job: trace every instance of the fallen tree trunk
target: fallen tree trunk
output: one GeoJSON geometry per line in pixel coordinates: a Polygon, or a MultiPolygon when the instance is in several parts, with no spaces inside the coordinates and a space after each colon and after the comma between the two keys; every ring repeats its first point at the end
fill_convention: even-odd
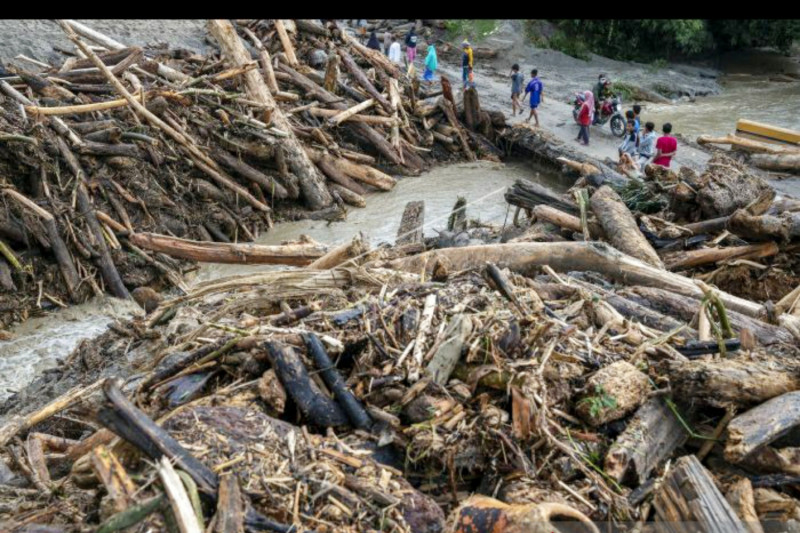
{"type": "MultiPolygon", "coordinates": [[[[251,70],[243,75],[248,96],[271,110],[273,125],[288,134],[281,142],[288,166],[299,179],[304,198],[312,209],[319,209],[329,206],[333,200],[325,185],[325,180],[305,152],[304,148],[292,131],[291,125],[280,110],[269,90],[262,75],[258,72],[251,70]]],[[[251,62],[251,58],[230,22],[226,20],[209,20],[209,30],[218,42],[224,55],[232,66],[241,66],[251,62]]],[[[276,29],[278,29],[280,21],[276,21],[276,29]]],[[[285,33],[280,32],[282,42],[285,33]]]]}
{"type": "Polygon", "coordinates": [[[731,232],[744,239],[757,241],[774,240],[785,242],[800,238],[800,213],[786,213],[782,217],[767,215],[752,216],[745,210],[739,210],[730,216],[726,228],[731,232]]]}
{"type": "Polygon", "coordinates": [[[766,154],[798,154],[800,148],[784,147],[777,146],[773,144],[762,143],[757,141],[729,134],[723,137],[714,137],[707,135],[702,135],[697,138],[697,143],[701,145],[712,144],[723,144],[738,148],[751,153],[766,154]]]}
{"type": "Polygon", "coordinates": [[[214,155],[215,159],[219,160],[225,165],[240,175],[261,186],[265,192],[278,199],[285,199],[289,197],[288,191],[279,183],[271,177],[252,167],[237,157],[223,150],[215,150],[214,155]]]}
{"type": "Polygon", "coordinates": [[[664,264],[650,244],[639,230],[634,218],[617,193],[608,186],[602,186],[592,196],[590,202],[591,207],[610,242],[614,247],[623,252],[658,268],[664,268],[664,264]]]}
{"type": "Polygon", "coordinates": [[[672,533],[684,532],[686,524],[692,524],[693,530],[708,533],[748,533],[748,531],[717,488],[711,476],[694,455],[689,455],[680,458],[673,467],[654,496],[653,503],[661,531],[672,533]]]}
{"type": "Polygon", "coordinates": [[[686,361],[672,360],[664,363],[673,390],[677,396],[688,401],[716,407],[737,406],[746,406],[765,401],[780,395],[800,388],[800,366],[790,361],[769,359],[760,361],[753,361],[738,359],[726,360],[700,360],[686,361]]]}
{"type": "Polygon", "coordinates": [[[423,239],[424,211],[424,201],[413,201],[406,204],[397,233],[396,244],[398,246],[408,244],[421,243],[423,239]]]}
{"type": "MultiPolygon", "coordinates": [[[[693,298],[688,298],[660,288],[652,287],[628,287],[618,293],[644,305],[661,313],[672,316],[683,322],[691,322],[698,311],[701,302],[693,298]]],[[[727,312],[728,318],[734,330],[748,329],[762,345],[766,346],[783,343],[792,344],[795,340],[791,333],[783,328],[758,320],[744,314],[728,309],[727,312]]]]}
{"type": "Polygon", "coordinates": [[[734,418],[728,425],[728,435],[724,453],[725,460],[732,462],[739,462],[759,448],[772,442],[800,424],[800,391],[793,391],[774,398],[734,418]]]}
{"type": "Polygon", "coordinates": [[[577,206],[571,198],[562,197],[543,185],[523,179],[518,179],[506,192],[504,196],[505,200],[512,205],[531,210],[536,206],[541,204],[558,209],[571,215],[575,215],[579,216],[580,212],[577,206]]]}
{"type": "Polygon", "coordinates": [[[356,180],[385,191],[391,190],[396,184],[396,180],[390,176],[374,168],[351,161],[345,158],[335,158],[329,155],[324,151],[309,147],[306,150],[309,156],[315,163],[323,160],[333,168],[356,180]]]}
{"type": "Polygon", "coordinates": [[[750,157],[749,162],[759,168],[767,170],[780,171],[789,171],[795,173],[800,173],[800,154],[755,154],[750,157]]]}
{"type": "Polygon", "coordinates": [[[321,257],[328,251],[327,247],[317,244],[293,244],[273,246],[248,243],[214,243],[187,240],[151,233],[136,233],[129,236],[130,242],[142,248],[167,254],[173,257],[201,262],[232,264],[282,264],[296,266],[306,266],[321,257]]]}
{"type": "MultiPolygon", "coordinates": [[[[558,271],[596,271],[622,283],[658,287],[687,296],[703,298],[704,294],[692,279],[659,269],[620,252],[605,243],[597,242],[558,242],[554,243],[518,243],[496,244],[434,250],[413,256],[384,262],[377,261],[370,264],[416,273],[426,270],[429,274],[436,261],[448,261],[455,271],[481,267],[486,261],[523,273],[532,272],[536,266],[548,265],[558,271]]],[[[754,318],[766,317],[766,310],[763,305],[719,291],[718,295],[726,307],[754,318]]]]}
{"type": "MultiPolygon", "coordinates": [[[[547,205],[536,205],[533,209],[533,213],[538,220],[543,220],[578,233],[583,231],[580,218],[566,213],[547,205]]],[[[590,234],[593,239],[603,238],[605,234],[602,227],[595,223],[588,223],[590,234]]]]}
{"type": "Polygon", "coordinates": [[[375,87],[369,80],[364,72],[355,62],[348,52],[344,48],[340,48],[336,51],[342,60],[342,63],[351,74],[358,85],[362,87],[366,92],[388,112],[393,112],[392,107],[390,103],[375,87]]]}
{"type": "Polygon", "coordinates": [[[363,255],[369,250],[369,246],[357,236],[350,242],[346,243],[334,248],[320,258],[309,264],[307,268],[313,270],[327,270],[343,264],[350,260],[363,255]]]}
{"type": "Polygon", "coordinates": [[[684,251],[667,254],[663,256],[664,263],[667,269],[672,270],[691,268],[711,263],[740,258],[747,258],[754,259],[772,256],[779,252],[778,245],[772,242],[762,244],[732,247],[722,248],[707,248],[698,250],[684,251]]]}

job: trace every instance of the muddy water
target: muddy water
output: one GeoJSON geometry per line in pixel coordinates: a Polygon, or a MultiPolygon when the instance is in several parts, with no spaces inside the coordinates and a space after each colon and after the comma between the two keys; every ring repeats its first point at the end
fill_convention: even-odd
{"type": "MultiPolygon", "coordinates": [[[[445,228],[451,210],[458,196],[463,196],[468,200],[467,217],[486,223],[503,224],[509,208],[503,197],[505,190],[518,178],[528,179],[545,184],[556,190],[566,190],[571,184],[552,171],[522,163],[503,164],[480,161],[436,168],[420,177],[402,178],[394,189],[387,193],[373,193],[367,199],[367,207],[362,209],[350,208],[346,221],[329,224],[324,221],[300,221],[280,224],[256,241],[263,244],[278,244],[282,241],[296,239],[303,233],[322,243],[334,245],[348,241],[361,231],[373,246],[383,242],[394,243],[406,202],[421,200],[425,201],[425,236],[436,236],[436,229],[445,228]]],[[[194,282],[205,281],[222,276],[256,272],[266,267],[260,266],[204,264],[197,275],[194,282]]]]}
{"type": "Polygon", "coordinates": [[[94,337],[104,332],[110,323],[117,318],[129,318],[142,311],[135,303],[108,297],[104,297],[42,317],[33,318],[11,330],[14,337],[10,341],[0,342],[0,400],[4,399],[14,391],[22,388],[45,370],[56,366],[68,356],[81,340],[94,337]]]}
{"type": "Polygon", "coordinates": [[[648,104],[643,107],[643,120],[655,122],[658,132],[665,122],[670,122],[673,126],[673,132],[682,134],[694,139],[700,134],[721,135],[734,132],[737,120],[741,118],[793,129],[800,130],[800,80],[792,82],[773,82],[763,77],[746,74],[725,75],[721,82],[724,91],[718,95],[697,98],[695,102],[683,102],[675,104],[648,104]]]}
{"type": "MultiPolygon", "coordinates": [[[[323,221],[302,221],[279,224],[272,231],[261,236],[257,242],[278,245],[281,241],[295,239],[304,233],[319,241],[333,245],[347,241],[361,231],[373,246],[383,242],[394,243],[404,205],[410,201],[425,200],[425,236],[435,235],[434,228],[444,228],[451,209],[459,195],[468,199],[467,216],[486,223],[503,224],[508,208],[503,197],[505,191],[516,179],[523,178],[541,182],[557,190],[565,190],[571,185],[552,171],[521,163],[503,164],[477,162],[439,167],[419,177],[402,178],[391,192],[369,194],[366,208],[350,210],[346,221],[329,224],[323,221]]],[[[101,334],[114,319],[133,316],[140,309],[135,304],[110,298],[105,298],[30,320],[13,330],[14,340],[0,343],[0,401],[10,395],[9,390],[19,390],[43,371],[59,364],[82,340],[101,334]]],[[[204,264],[192,282],[274,268],[288,267],[223,265],[204,264]]]]}

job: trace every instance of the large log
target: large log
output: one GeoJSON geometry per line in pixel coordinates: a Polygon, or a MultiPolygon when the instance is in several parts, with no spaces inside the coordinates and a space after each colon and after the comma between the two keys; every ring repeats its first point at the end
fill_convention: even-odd
{"type": "Polygon", "coordinates": [[[580,215],[580,211],[572,198],[559,195],[547,187],[543,185],[524,179],[518,179],[506,192],[504,197],[507,202],[513,205],[527,209],[532,209],[536,206],[542,204],[558,209],[572,215],[580,215]]]}
{"type": "Polygon", "coordinates": [[[774,398],[734,418],[728,425],[728,434],[724,454],[726,460],[732,462],[739,462],[756,450],[776,440],[800,424],[800,391],[793,391],[774,398]]]}
{"type": "MultiPolygon", "coordinates": [[[[543,220],[578,233],[583,231],[580,218],[566,213],[562,211],[546,205],[537,205],[533,208],[533,212],[537,220],[543,220]]],[[[588,224],[590,235],[594,239],[603,238],[605,235],[603,228],[598,224],[591,222],[588,224]]]]}
{"type": "Polygon", "coordinates": [[[623,252],[658,268],[664,268],[662,261],[639,229],[635,219],[619,196],[611,187],[604,185],[597,190],[592,196],[590,202],[591,207],[611,244],[616,248],[623,252]]]}
{"type": "Polygon", "coordinates": [[[766,214],[752,217],[746,210],[739,210],[729,217],[726,228],[731,232],[744,239],[757,241],[774,240],[785,242],[800,238],[800,213],[786,213],[780,217],[766,214]]]}
{"type": "Polygon", "coordinates": [[[605,472],[618,482],[622,482],[629,477],[641,484],[647,480],[651,472],[679,446],[684,442],[687,436],[683,427],[675,415],[666,405],[661,397],[653,397],[641,406],[627,425],[625,430],[610,448],[605,460],[605,472]]]}
{"type": "Polygon", "coordinates": [[[374,168],[351,161],[345,158],[335,158],[328,155],[324,151],[309,147],[305,148],[312,161],[317,162],[324,160],[335,168],[341,172],[354,179],[385,191],[391,190],[396,184],[396,180],[390,176],[374,168]]]}
{"type": "Polygon", "coordinates": [[[750,163],[759,168],[767,170],[778,171],[789,171],[796,173],[800,173],[800,154],[754,154],[750,159],[750,163]]]}
{"type": "MultiPolygon", "coordinates": [[[[325,179],[304,151],[303,146],[293,133],[291,125],[276,103],[260,73],[251,70],[243,75],[247,93],[250,98],[272,110],[273,125],[288,134],[281,142],[287,162],[292,172],[298,177],[304,198],[311,209],[319,209],[329,206],[333,200],[325,185],[325,179]]],[[[209,30],[218,42],[224,55],[232,66],[241,66],[251,62],[250,54],[244,46],[231,23],[226,20],[209,20],[209,30]]]]}
{"type": "MultiPolygon", "coordinates": [[[[654,267],[637,259],[624,254],[604,243],[592,242],[524,243],[496,244],[434,250],[413,256],[384,262],[378,261],[373,264],[420,274],[425,269],[429,274],[437,260],[447,261],[457,270],[481,267],[487,261],[524,273],[534,272],[536,266],[547,265],[558,271],[596,271],[622,283],[657,287],[688,296],[703,298],[705,294],[692,279],[654,267]]],[[[731,309],[756,318],[768,316],[763,305],[718,290],[718,295],[727,309],[731,309]]]]}
{"type": "Polygon", "coordinates": [[[289,193],[284,186],[271,177],[252,167],[237,157],[223,150],[216,150],[213,157],[240,175],[261,186],[265,191],[275,198],[280,199],[285,199],[289,197],[289,193]]]}
{"type": "MultiPolygon", "coordinates": [[[[656,287],[631,287],[622,290],[619,294],[627,298],[642,304],[661,313],[672,316],[683,322],[691,322],[699,309],[700,301],[696,299],[687,297],[656,287]]],[[[758,342],[765,346],[776,344],[791,344],[795,342],[791,333],[783,328],[750,317],[744,314],[728,309],[727,314],[732,327],[736,330],[747,329],[753,333],[758,342]]]]}
{"type": "Polygon", "coordinates": [[[327,247],[317,244],[260,245],[251,243],[214,243],[187,240],[151,233],[136,233],[129,236],[130,242],[142,248],[159,252],[178,258],[203,262],[231,264],[282,264],[296,266],[306,266],[321,257],[328,251],[327,247]]]}
{"type": "MultiPolygon", "coordinates": [[[[341,119],[336,123],[345,122],[359,122],[372,125],[385,126],[390,126],[397,123],[396,119],[392,117],[388,117],[373,115],[350,114],[341,119]]],[[[314,107],[307,110],[312,116],[317,116],[330,119],[341,115],[345,112],[314,107]]]]}
{"type": "Polygon", "coordinates": [[[358,85],[362,87],[366,92],[388,112],[393,112],[392,107],[390,103],[375,87],[369,80],[364,72],[355,62],[348,52],[344,48],[340,48],[336,51],[342,60],[342,63],[356,81],[358,85]]]}
{"type": "Polygon", "coordinates": [[[714,137],[707,135],[702,135],[697,138],[697,143],[701,145],[712,144],[722,144],[729,145],[750,153],[765,154],[796,154],[800,152],[800,148],[779,146],[772,144],[763,143],[753,140],[729,134],[723,137],[714,137]]]}
{"type": "Polygon", "coordinates": [[[695,403],[717,407],[738,406],[749,406],[756,403],[762,402],[800,388],[800,365],[789,361],[768,359],[757,361],[738,359],[719,360],[665,361],[664,366],[676,396],[695,403]]]}
{"type": "Polygon", "coordinates": [[[689,530],[706,533],[749,533],[746,528],[715,485],[713,478],[693,454],[679,458],[656,493],[653,500],[659,530],[668,533],[684,533],[689,530]],[[687,524],[691,524],[691,529],[686,529],[687,524]]]}
{"type": "Polygon", "coordinates": [[[664,264],[668,270],[675,270],[691,268],[721,261],[742,258],[757,259],[772,256],[779,252],[778,246],[773,242],[761,244],[720,248],[706,248],[697,250],[674,252],[663,256],[664,264]]]}

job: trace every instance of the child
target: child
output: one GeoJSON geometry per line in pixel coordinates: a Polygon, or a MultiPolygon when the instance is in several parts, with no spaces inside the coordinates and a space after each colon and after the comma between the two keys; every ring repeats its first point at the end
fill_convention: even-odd
{"type": "Polygon", "coordinates": [[[648,161],[654,156],[655,152],[656,134],[654,130],[655,126],[653,122],[647,122],[643,131],[640,137],[640,140],[638,148],[639,164],[641,168],[644,168],[648,161]]]}
{"type": "Polygon", "coordinates": [[[530,101],[531,113],[526,121],[528,123],[533,116],[535,119],[535,125],[539,128],[539,123],[537,109],[540,103],[543,103],[543,85],[538,76],[538,70],[534,68],[531,72],[531,79],[526,87],[525,96],[526,96],[530,93],[530,101]]]}
{"type": "Polygon", "coordinates": [[[469,79],[472,72],[473,66],[473,51],[470,44],[466,39],[462,43],[462,79],[465,89],[468,85],[469,79]]]}
{"type": "Polygon", "coordinates": [[[422,77],[432,85],[434,74],[438,67],[438,58],[433,44],[428,45],[428,52],[425,61],[425,71],[422,77]]]}
{"type": "Polygon", "coordinates": [[[640,115],[641,111],[641,106],[637,104],[633,106],[632,111],[633,109],[635,124],[635,130],[638,137],[641,132],[640,115]]]}
{"type": "Polygon", "coordinates": [[[518,100],[521,93],[521,88],[523,79],[523,75],[519,71],[520,68],[518,64],[513,64],[511,71],[511,79],[512,85],[511,90],[512,112],[512,116],[516,115],[518,109],[521,115],[522,112],[522,107],[518,100]]]}
{"type": "Polygon", "coordinates": [[[671,123],[665,123],[662,128],[664,135],[658,138],[655,145],[656,149],[655,157],[651,163],[669,168],[671,160],[677,152],[677,139],[669,135],[671,133],[672,127],[671,123]]]}
{"type": "Polygon", "coordinates": [[[589,145],[589,128],[592,121],[592,117],[594,104],[593,92],[588,90],[583,93],[585,98],[578,115],[578,120],[580,127],[578,137],[576,140],[587,146],[589,145]]]}
{"type": "MultiPolygon", "coordinates": [[[[619,153],[620,157],[624,154],[628,154],[629,156],[634,157],[636,152],[636,139],[637,139],[634,127],[635,125],[633,119],[628,119],[626,126],[626,132],[619,148],[619,153]]],[[[628,113],[633,114],[630,110],[628,113]]]]}

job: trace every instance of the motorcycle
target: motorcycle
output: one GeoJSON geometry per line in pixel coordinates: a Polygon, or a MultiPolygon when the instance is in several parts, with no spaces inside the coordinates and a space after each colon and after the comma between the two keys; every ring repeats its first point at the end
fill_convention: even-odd
{"type": "MultiPolygon", "coordinates": [[[[626,130],[626,122],[621,110],[622,106],[621,98],[615,95],[601,103],[600,113],[596,115],[593,124],[602,126],[608,122],[611,128],[612,134],[618,137],[623,137],[626,130]]],[[[575,95],[573,103],[573,116],[576,123],[578,123],[578,115],[581,107],[584,101],[583,95],[579,93],[575,95]]]]}

